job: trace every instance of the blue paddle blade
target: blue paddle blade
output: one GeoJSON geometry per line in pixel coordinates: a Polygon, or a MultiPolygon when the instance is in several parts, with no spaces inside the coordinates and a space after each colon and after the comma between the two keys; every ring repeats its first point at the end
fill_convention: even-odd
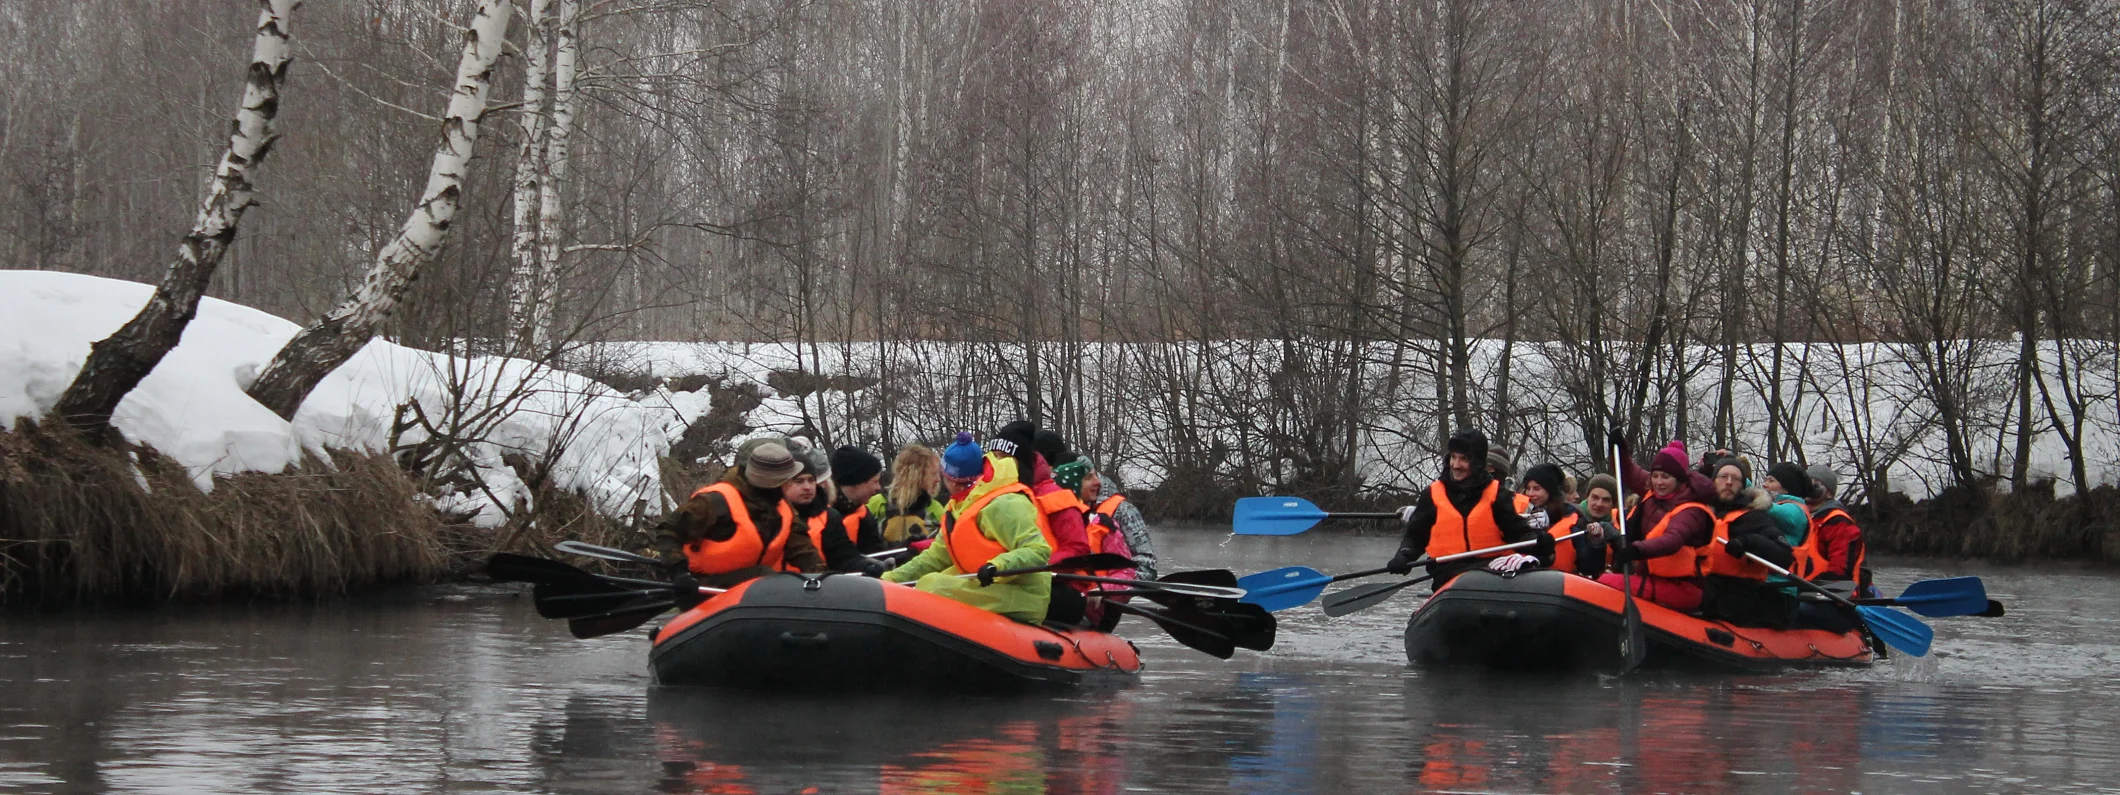
{"type": "Polygon", "coordinates": [[[1914,617],[1898,613],[1888,608],[1861,606],[1857,609],[1874,636],[1890,647],[1915,657],[1927,656],[1933,641],[1933,630],[1927,625],[1914,617]]]}
{"type": "Polygon", "coordinates": [[[1944,617],[1978,615],[1988,610],[1988,601],[1983,582],[1977,576],[1960,577],[1920,581],[1911,585],[1892,601],[1920,615],[1931,617],[1944,617]]]}
{"type": "Polygon", "coordinates": [[[1260,606],[1270,612],[1276,612],[1301,606],[1315,599],[1332,580],[1331,576],[1306,567],[1293,566],[1252,574],[1239,579],[1238,585],[1248,592],[1240,601],[1260,606]]]}
{"type": "Polygon", "coordinates": [[[1235,504],[1233,522],[1234,534],[1279,536],[1299,534],[1309,529],[1328,515],[1309,501],[1298,497],[1277,496],[1240,498],[1235,504]]]}

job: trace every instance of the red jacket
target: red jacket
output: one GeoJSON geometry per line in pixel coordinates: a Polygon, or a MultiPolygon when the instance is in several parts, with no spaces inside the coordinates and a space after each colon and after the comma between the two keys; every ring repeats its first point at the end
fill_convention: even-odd
{"type": "MultiPolygon", "coordinates": [[[[1836,515],[1817,526],[1815,531],[1819,535],[1817,549],[1826,561],[1825,569],[1816,579],[1859,581],[1859,572],[1853,571],[1855,561],[1862,557],[1863,545],[1862,533],[1858,526],[1844,515],[1836,515]]],[[[1815,513],[1821,513],[1840,506],[1836,500],[1820,507],[1815,513]]]]}
{"type": "MultiPolygon", "coordinates": [[[[1052,553],[1051,560],[1062,560],[1091,553],[1087,533],[1087,516],[1078,511],[1062,511],[1047,516],[1056,546],[1052,553]]],[[[1035,495],[1042,497],[1053,492],[1068,491],[1053,480],[1050,466],[1042,456],[1033,454],[1034,463],[1032,490],[1035,495]]]]}

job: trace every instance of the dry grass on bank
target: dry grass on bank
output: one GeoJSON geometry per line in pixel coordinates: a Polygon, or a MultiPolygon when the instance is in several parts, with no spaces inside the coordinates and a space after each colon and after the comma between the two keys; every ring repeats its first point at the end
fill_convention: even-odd
{"type": "Polygon", "coordinates": [[[181,466],[149,449],[124,450],[93,445],[63,427],[44,428],[25,422],[14,433],[0,432],[0,603],[17,606],[241,596],[290,597],[331,595],[374,584],[433,579],[449,568],[445,526],[416,487],[386,455],[335,452],[330,463],[312,459],[286,474],[245,474],[219,479],[212,493],[201,493],[181,466]]]}
{"type": "Polygon", "coordinates": [[[2087,492],[2056,498],[2052,483],[2036,483],[2012,494],[1949,489],[1934,498],[1913,504],[1897,494],[1853,510],[1871,550],[1893,553],[2013,562],[2042,559],[2120,563],[2120,489],[2105,485],[2087,492]]]}

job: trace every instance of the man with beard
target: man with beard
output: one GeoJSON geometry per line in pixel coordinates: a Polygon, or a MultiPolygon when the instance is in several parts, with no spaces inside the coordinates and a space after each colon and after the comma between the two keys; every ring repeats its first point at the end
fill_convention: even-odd
{"type": "Polygon", "coordinates": [[[1399,509],[1405,524],[1401,547],[1386,566],[1393,574],[1409,574],[1417,561],[1526,541],[1540,541],[1528,554],[1501,552],[1440,564],[1428,563],[1438,589],[1462,572],[1482,567],[1511,572],[1529,563],[1545,565],[1553,559],[1552,537],[1532,528],[1516,510],[1516,496],[1487,473],[1488,440],[1479,429],[1463,429],[1449,437],[1443,474],[1413,504],[1399,509]]]}

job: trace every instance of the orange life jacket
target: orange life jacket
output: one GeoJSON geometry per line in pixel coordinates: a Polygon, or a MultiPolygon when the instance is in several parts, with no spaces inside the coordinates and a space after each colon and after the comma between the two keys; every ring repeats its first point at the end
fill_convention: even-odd
{"type": "MultiPolygon", "coordinates": [[[[1809,531],[1803,543],[1795,548],[1795,563],[1791,569],[1792,573],[1807,580],[1813,580],[1829,572],[1829,563],[1820,540],[1820,530],[1826,522],[1836,517],[1853,523],[1852,515],[1836,507],[1822,515],[1811,517],[1809,531]]],[[[1855,560],[1850,562],[1850,579],[1858,579],[1865,563],[1866,551],[1858,545],[1855,560]]]]}
{"type": "MultiPolygon", "coordinates": [[[[978,514],[988,504],[1004,494],[1020,494],[1037,502],[1030,488],[1019,483],[1012,483],[990,491],[955,515],[946,512],[943,517],[943,536],[954,565],[961,572],[972,573],[990,560],[1008,550],[998,542],[986,536],[977,525],[978,514]]],[[[1043,511],[1037,511],[1035,517],[1037,528],[1050,548],[1054,543],[1049,521],[1043,511]]]]}
{"type": "Polygon", "coordinates": [[[1704,574],[1729,577],[1764,582],[1771,572],[1767,567],[1740,556],[1733,556],[1724,545],[1729,539],[1730,526],[1740,517],[1748,513],[1750,509],[1736,509],[1725,515],[1714,517],[1713,538],[1709,545],[1711,549],[1703,551],[1704,574]]]}
{"type": "Polygon", "coordinates": [[[844,515],[843,521],[849,540],[858,543],[859,535],[859,527],[861,520],[869,516],[869,510],[867,504],[862,504],[852,512],[844,515]]]}
{"type": "Polygon", "coordinates": [[[776,502],[781,525],[769,543],[761,539],[761,532],[750,515],[740,492],[735,485],[727,482],[717,482],[694,491],[693,498],[711,493],[720,495],[724,499],[731,518],[738,529],[725,541],[698,540],[684,546],[689,568],[695,574],[708,575],[723,574],[754,566],[781,568],[785,544],[794,525],[795,513],[785,501],[776,502]]]}
{"type": "MultiPolygon", "coordinates": [[[[1461,515],[1448,497],[1447,490],[1440,480],[1430,486],[1430,495],[1436,514],[1426,551],[1430,558],[1438,559],[1449,555],[1496,547],[1506,543],[1492,513],[1499,489],[1499,483],[1490,482],[1473,508],[1461,515]]],[[[1491,557],[1508,553],[1502,552],[1482,556],[1491,557]]]]}
{"type": "MultiPolygon", "coordinates": [[[[1681,545],[1678,550],[1669,555],[1645,560],[1648,575],[1665,578],[1680,579],[1696,578],[1702,576],[1701,549],[1688,545],[1681,545]]],[[[1667,533],[1673,520],[1681,513],[1688,510],[1698,510],[1713,521],[1713,513],[1704,505],[1695,501],[1676,506],[1666,513],[1642,540],[1657,538],[1667,533]]]]}
{"type": "Polygon", "coordinates": [[[1513,504],[1517,513],[1521,514],[1529,512],[1533,507],[1529,497],[1519,492],[1513,493],[1513,504]]]}
{"type": "Polygon", "coordinates": [[[1552,569],[1572,574],[1579,573],[1574,539],[1561,540],[1576,529],[1582,513],[1571,511],[1569,515],[1550,526],[1547,531],[1556,541],[1552,569]]]}
{"type": "Polygon", "coordinates": [[[1118,506],[1126,500],[1123,496],[1116,494],[1099,502],[1092,513],[1086,530],[1090,547],[1093,553],[1104,553],[1104,539],[1116,530],[1115,513],[1118,506]]]}
{"type": "MultiPolygon", "coordinates": [[[[825,548],[825,533],[830,525],[830,511],[823,511],[807,519],[807,533],[814,548],[823,556],[825,548]]],[[[856,541],[858,523],[854,522],[845,522],[844,524],[849,541],[856,541]]],[[[800,573],[799,569],[790,564],[783,563],[780,568],[785,571],[800,573]]]]}

